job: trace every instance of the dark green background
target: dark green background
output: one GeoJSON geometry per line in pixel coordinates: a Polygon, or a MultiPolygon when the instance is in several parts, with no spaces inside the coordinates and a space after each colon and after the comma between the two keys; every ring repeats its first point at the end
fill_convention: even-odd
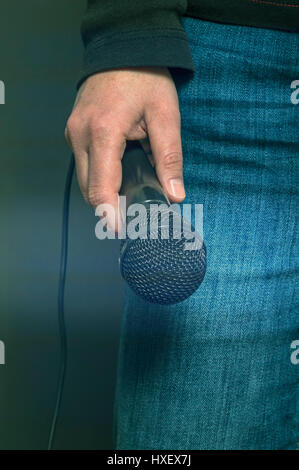
{"type": "MultiPolygon", "coordinates": [[[[6,104],[0,106],[0,134],[1,208],[0,255],[0,338],[6,345],[6,366],[0,366],[0,449],[42,449],[46,447],[55,400],[59,354],[59,344],[56,299],[57,294],[63,189],[70,153],[63,136],[64,126],[75,96],[75,86],[80,73],[82,58],[82,47],[80,35],[80,23],[86,0],[31,0],[12,2],[1,0],[0,13],[0,79],[6,84],[6,104]]],[[[69,345],[69,357],[66,384],[54,447],[62,449],[112,449],[112,414],[122,297],[122,286],[117,263],[119,246],[117,241],[98,241],[93,231],[97,221],[93,211],[82,199],[76,181],[72,190],[68,276],[66,292],[66,317],[69,345]]]]}

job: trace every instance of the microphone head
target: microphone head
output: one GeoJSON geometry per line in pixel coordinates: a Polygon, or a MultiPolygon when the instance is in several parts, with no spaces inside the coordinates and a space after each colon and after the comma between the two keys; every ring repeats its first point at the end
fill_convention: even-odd
{"type": "Polygon", "coordinates": [[[142,228],[147,238],[126,239],[121,242],[120,265],[121,275],[135,293],[146,301],[157,304],[166,305],[178,303],[186,299],[195,292],[203,280],[206,272],[206,247],[197,233],[197,249],[186,249],[189,243],[193,241],[195,233],[190,223],[185,221],[181,215],[165,206],[153,221],[153,215],[148,206],[145,215],[139,224],[139,232],[142,228]],[[157,238],[153,239],[150,235],[150,227],[152,223],[157,224],[157,238]],[[167,238],[165,238],[165,228],[162,221],[165,214],[169,219],[167,238]]]}

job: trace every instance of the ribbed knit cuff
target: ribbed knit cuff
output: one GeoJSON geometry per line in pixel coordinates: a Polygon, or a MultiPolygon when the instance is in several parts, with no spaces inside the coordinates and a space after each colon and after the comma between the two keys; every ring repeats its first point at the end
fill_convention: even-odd
{"type": "Polygon", "coordinates": [[[101,71],[123,67],[147,67],[154,66],[159,67],[180,68],[194,71],[194,66],[187,38],[184,31],[171,29],[162,31],[160,30],[153,30],[115,33],[104,36],[101,34],[95,35],[85,48],[84,63],[81,77],[76,88],[79,88],[85,79],[91,75],[101,71]]]}

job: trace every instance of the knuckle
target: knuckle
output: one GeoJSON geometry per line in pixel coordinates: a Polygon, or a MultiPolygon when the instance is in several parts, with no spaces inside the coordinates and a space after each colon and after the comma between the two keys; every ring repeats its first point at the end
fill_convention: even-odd
{"type": "Polygon", "coordinates": [[[86,196],[87,202],[91,205],[95,207],[99,205],[99,204],[103,204],[105,200],[105,196],[101,190],[99,188],[89,187],[86,196]]]}
{"type": "Polygon", "coordinates": [[[111,121],[106,118],[92,117],[89,124],[90,134],[92,138],[96,138],[100,137],[102,139],[109,139],[111,135],[112,131],[112,126],[111,121]]]}
{"type": "Polygon", "coordinates": [[[77,129],[79,126],[79,122],[80,122],[77,116],[73,113],[69,116],[69,117],[66,124],[66,128],[68,131],[72,131],[73,129],[77,129]]]}
{"type": "Polygon", "coordinates": [[[174,151],[166,153],[163,157],[162,162],[164,169],[166,170],[181,169],[182,167],[182,154],[178,151],[174,151]]]}
{"type": "Polygon", "coordinates": [[[67,141],[71,141],[78,133],[80,130],[80,121],[76,115],[75,114],[71,114],[67,121],[65,129],[65,137],[67,141]]]}

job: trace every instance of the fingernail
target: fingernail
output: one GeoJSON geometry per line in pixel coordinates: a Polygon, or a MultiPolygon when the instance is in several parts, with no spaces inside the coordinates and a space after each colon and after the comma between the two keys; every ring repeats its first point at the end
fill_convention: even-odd
{"type": "Polygon", "coordinates": [[[169,180],[170,194],[175,197],[181,199],[181,198],[185,198],[185,192],[183,183],[182,179],[178,178],[173,179],[169,180]]]}

